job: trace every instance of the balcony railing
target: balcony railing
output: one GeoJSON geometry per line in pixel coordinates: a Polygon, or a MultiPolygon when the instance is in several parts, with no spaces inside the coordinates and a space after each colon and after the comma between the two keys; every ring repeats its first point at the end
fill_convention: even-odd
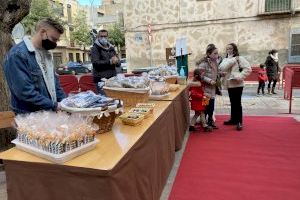
{"type": "Polygon", "coordinates": [[[259,0],[259,14],[263,15],[266,14],[273,14],[288,13],[292,13],[298,11],[300,6],[299,0],[259,0]]]}

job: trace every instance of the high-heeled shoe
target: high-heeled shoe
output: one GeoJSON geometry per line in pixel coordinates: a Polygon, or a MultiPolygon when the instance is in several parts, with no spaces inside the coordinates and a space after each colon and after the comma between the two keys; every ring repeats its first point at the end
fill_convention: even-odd
{"type": "Polygon", "coordinates": [[[208,125],[214,129],[219,129],[218,126],[217,127],[215,123],[212,123],[208,125]]]}
{"type": "Polygon", "coordinates": [[[236,128],[239,132],[240,131],[243,129],[242,123],[238,123],[236,128]]]}
{"type": "Polygon", "coordinates": [[[227,121],[224,121],[224,125],[237,125],[237,123],[233,121],[231,119],[227,121]]]}
{"type": "Polygon", "coordinates": [[[189,131],[191,132],[196,131],[196,130],[195,126],[189,126],[189,131]]]}
{"type": "Polygon", "coordinates": [[[204,128],[203,126],[204,132],[212,132],[213,128],[214,127],[209,126],[205,126],[204,128]]]}

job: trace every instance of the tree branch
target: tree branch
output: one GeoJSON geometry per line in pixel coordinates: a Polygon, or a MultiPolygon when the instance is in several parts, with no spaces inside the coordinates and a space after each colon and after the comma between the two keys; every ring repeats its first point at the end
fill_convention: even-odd
{"type": "Polygon", "coordinates": [[[11,33],[15,25],[21,21],[25,16],[29,14],[30,8],[31,0],[1,0],[0,9],[0,28],[5,31],[3,32],[11,33]]]}

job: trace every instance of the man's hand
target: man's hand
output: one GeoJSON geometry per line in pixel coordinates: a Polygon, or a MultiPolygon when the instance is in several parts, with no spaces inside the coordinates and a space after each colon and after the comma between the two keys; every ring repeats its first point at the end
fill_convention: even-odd
{"type": "Polygon", "coordinates": [[[59,111],[62,109],[61,103],[59,102],[58,101],[57,108],[56,110],[59,111]]]}
{"type": "Polygon", "coordinates": [[[114,55],[111,59],[111,63],[113,64],[117,64],[119,61],[119,59],[115,56],[114,55]]]}
{"type": "Polygon", "coordinates": [[[210,83],[211,85],[215,85],[217,83],[213,80],[211,80],[210,83]]]}

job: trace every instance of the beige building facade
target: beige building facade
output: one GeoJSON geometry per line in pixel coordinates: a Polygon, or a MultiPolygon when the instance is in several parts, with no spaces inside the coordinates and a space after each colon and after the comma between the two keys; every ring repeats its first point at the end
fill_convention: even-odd
{"type": "Polygon", "coordinates": [[[103,16],[98,17],[96,23],[96,25],[97,27],[102,26],[103,29],[108,29],[108,28],[116,23],[120,23],[122,27],[124,25],[123,12],[124,4],[124,0],[103,0],[102,3],[102,4],[99,8],[99,12],[103,12],[103,16]]]}
{"type": "Polygon", "coordinates": [[[193,68],[197,60],[205,54],[206,46],[211,43],[217,45],[222,56],[224,56],[226,44],[233,42],[238,45],[241,55],[246,56],[252,65],[264,62],[269,50],[274,48],[279,50],[280,64],[288,63],[288,52],[290,31],[294,28],[300,28],[300,0],[225,0],[163,0],[132,0],[124,2],[124,16],[126,35],[126,51],[129,70],[137,67],[146,66],[150,66],[150,60],[153,59],[153,65],[166,64],[166,49],[174,47],[177,38],[186,37],[187,41],[188,52],[193,54],[189,56],[189,69],[193,68]],[[149,23],[151,30],[151,44],[148,35],[148,33],[149,23]],[[274,2],[282,2],[274,6],[274,2]]]}
{"type": "MultiPolygon", "coordinates": [[[[101,6],[99,6],[98,11],[99,13],[103,13],[103,15],[98,15],[95,25],[96,29],[99,30],[104,29],[109,30],[113,25],[118,24],[121,26],[121,29],[124,29],[124,12],[123,14],[124,8],[124,0],[103,0],[101,6]]],[[[125,47],[121,47],[119,57],[121,58],[125,58],[126,56],[126,52],[125,47]]]]}
{"type": "Polygon", "coordinates": [[[57,48],[53,50],[53,54],[54,58],[55,66],[66,63],[70,61],[80,61],[84,62],[90,60],[89,55],[89,48],[77,45],[77,44],[71,42],[70,37],[71,32],[74,30],[74,21],[79,10],[83,9],[79,4],[77,0],[50,0],[50,4],[55,8],[54,11],[61,16],[62,19],[67,23],[65,26],[65,31],[61,38],[60,42],[58,44],[57,48]]]}

